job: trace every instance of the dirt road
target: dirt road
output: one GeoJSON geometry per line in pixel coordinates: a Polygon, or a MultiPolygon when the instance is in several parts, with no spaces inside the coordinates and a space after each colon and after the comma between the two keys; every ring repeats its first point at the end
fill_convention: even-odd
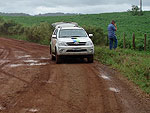
{"type": "Polygon", "coordinates": [[[81,61],[77,59],[70,59],[65,61],[61,64],[57,64],[50,60],[49,47],[22,41],[17,41],[12,39],[0,38],[0,113],[150,113],[150,99],[145,97],[143,98],[137,95],[136,90],[125,78],[119,76],[115,71],[108,68],[96,62],[92,64],[89,64],[85,61],[81,61]]]}

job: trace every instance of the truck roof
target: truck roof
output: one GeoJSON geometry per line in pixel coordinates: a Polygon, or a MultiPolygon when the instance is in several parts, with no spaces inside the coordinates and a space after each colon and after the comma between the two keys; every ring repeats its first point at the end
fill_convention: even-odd
{"type": "Polygon", "coordinates": [[[68,27],[62,27],[59,29],[82,29],[84,28],[78,27],[70,27],[66,26],[68,27]]]}
{"type": "Polygon", "coordinates": [[[78,24],[74,22],[55,22],[57,23],[53,23],[52,26],[56,28],[60,28],[59,27],[61,28],[68,27],[78,27],[78,24]]]}

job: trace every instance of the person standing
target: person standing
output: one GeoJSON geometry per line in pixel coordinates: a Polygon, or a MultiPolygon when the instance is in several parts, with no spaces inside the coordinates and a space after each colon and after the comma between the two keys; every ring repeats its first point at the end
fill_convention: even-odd
{"type": "Polygon", "coordinates": [[[109,41],[109,47],[111,51],[113,48],[116,49],[118,45],[118,41],[116,36],[115,31],[117,31],[117,28],[116,23],[113,19],[111,23],[111,24],[108,25],[108,35],[109,39],[110,43],[109,41]]]}

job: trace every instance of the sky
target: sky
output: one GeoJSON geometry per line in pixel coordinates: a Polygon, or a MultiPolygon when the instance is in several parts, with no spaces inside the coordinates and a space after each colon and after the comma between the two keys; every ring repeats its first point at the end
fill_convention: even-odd
{"type": "MultiPolygon", "coordinates": [[[[112,12],[121,12],[126,11],[131,8],[132,5],[138,5],[139,7],[139,1],[141,0],[0,0],[0,12],[11,13],[26,13],[32,15],[48,13],[54,13],[58,12],[69,13],[74,13],[91,14],[103,13],[112,12]]],[[[150,0],[143,0],[143,10],[150,10],[150,0]]]]}

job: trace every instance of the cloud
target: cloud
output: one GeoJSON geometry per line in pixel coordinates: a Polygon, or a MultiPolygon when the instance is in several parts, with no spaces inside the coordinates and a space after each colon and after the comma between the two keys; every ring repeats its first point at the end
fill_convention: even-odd
{"type": "Polygon", "coordinates": [[[41,6],[36,8],[34,12],[36,14],[42,13],[41,14],[49,12],[53,13],[54,12],[62,12],[66,13],[70,12],[75,13],[85,13],[83,14],[87,13],[91,14],[92,13],[96,13],[111,12],[116,12],[127,11],[127,7],[129,9],[131,6],[127,4],[118,5],[120,4],[116,5],[101,5],[87,6],[89,5],[82,7],[83,6],[69,7],[62,7],[64,6],[52,7],[53,8],[49,7],[41,6]]]}
{"type": "MultiPolygon", "coordinates": [[[[49,13],[61,12],[70,13],[96,13],[111,12],[115,12],[126,11],[131,8],[131,5],[139,5],[139,0],[101,0],[7,0],[3,1],[1,0],[0,3],[0,12],[2,12],[21,13],[21,12],[30,14],[49,13]]],[[[150,8],[150,1],[148,0],[144,0],[143,3],[143,9],[149,10],[150,8]]]]}

